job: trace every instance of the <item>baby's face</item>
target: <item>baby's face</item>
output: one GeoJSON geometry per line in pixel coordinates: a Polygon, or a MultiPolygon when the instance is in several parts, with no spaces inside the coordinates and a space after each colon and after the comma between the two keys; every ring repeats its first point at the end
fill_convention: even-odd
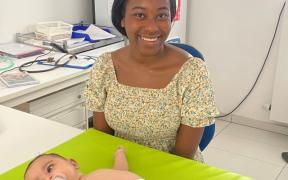
{"type": "Polygon", "coordinates": [[[33,162],[30,167],[26,173],[25,178],[25,180],[77,180],[81,177],[77,169],[77,165],[75,161],[62,159],[62,158],[54,156],[43,156],[33,162]]]}

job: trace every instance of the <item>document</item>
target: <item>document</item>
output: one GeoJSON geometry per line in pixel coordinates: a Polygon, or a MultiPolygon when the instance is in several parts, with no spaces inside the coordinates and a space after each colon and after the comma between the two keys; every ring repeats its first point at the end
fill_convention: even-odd
{"type": "Polygon", "coordinates": [[[116,36],[103,30],[100,28],[92,24],[83,32],[89,35],[90,39],[95,40],[100,40],[107,39],[111,38],[116,37],[116,36]]]}
{"type": "Polygon", "coordinates": [[[40,82],[30,75],[28,73],[24,72],[12,72],[10,73],[1,74],[0,76],[0,79],[6,86],[10,88],[20,86],[36,84],[39,84],[40,82]]]}
{"type": "Polygon", "coordinates": [[[33,46],[28,45],[20,43],[8,43],[4,44],[0,44],[0,52],[5,53],[3,54],[9,55],[13,57],[20,58],[36,55],[41,54],[44,50],[44,49],[39,47],[33,46]]]}

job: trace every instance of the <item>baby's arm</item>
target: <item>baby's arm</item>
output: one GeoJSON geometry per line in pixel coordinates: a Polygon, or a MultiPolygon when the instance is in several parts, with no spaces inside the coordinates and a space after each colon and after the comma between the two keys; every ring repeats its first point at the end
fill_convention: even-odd
{"type": "Polygon", "coordinates": [[[128,162],[126,158],[125,152],[123,147],[118,147],[118,148],[115,153],[115,156],[113,169],[128,171],[128,162]]]}

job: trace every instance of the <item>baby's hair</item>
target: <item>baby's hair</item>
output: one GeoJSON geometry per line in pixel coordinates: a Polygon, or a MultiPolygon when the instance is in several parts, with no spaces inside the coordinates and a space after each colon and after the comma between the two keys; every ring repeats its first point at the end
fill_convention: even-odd
{"type": "Polygon", "coordinates": [[[28,165],[25,171],[24,176],[24,180],[25,178],[25,177],[27,173],[27,172],[33,163],[38,159],[42,157],[48,156],[60,158],[66,160],[68,160],[66,158],[58,154],[52,153],[48,153],[50,154],[41,154],[34,158],[28,165]]]}

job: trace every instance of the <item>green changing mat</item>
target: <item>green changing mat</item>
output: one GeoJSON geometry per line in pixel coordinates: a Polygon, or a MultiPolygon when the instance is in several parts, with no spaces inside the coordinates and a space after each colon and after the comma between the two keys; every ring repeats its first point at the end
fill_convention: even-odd
{"type": "MultiPolygon", "coordinates": [[[[68,158],[74,159],[79,163],[81,172],[88,173],[100,168],[111,168],[114,160],[114,153],[119,144],[124,146],[129,164],[130,171],[135,172],[146,180],[203,180],[207,179],[212,180],[250,180],[251,178],[246,177],[230,172],[213,167],[191,160],[156,150],[130,142],[113,136],[108,135],[93,129],[89,129],[81,134],[58,146],[49,151],[50,152],[57,153],[68,158]]],[[[0,180],[22,180],[26,167],[29,162],[26,162],[5,173],[0,176],[0,180]]]]}

